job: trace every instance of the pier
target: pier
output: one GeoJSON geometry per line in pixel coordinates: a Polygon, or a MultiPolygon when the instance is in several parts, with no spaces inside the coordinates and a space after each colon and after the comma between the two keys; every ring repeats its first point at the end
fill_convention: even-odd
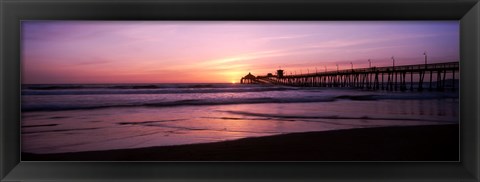
{"type": "Polygon", "coordinates": [[[290,86],[301,87],[342,87],[357,88],[373,90],[403,91],[410,90],[416,90],[421,91],[425,89],[432,90],[443,91],[446,89],[456,90],[456,78],[455,74],[459,74],[459,62],[447,62],[445,63],[424,64],[412,65],[392,66],[363,68],[338,70],[334,71],[317,72],[304,74],[295,74],[285,75],[284,70],[278,69],[276,75],[270,73],[266,75],[259,76],[255,76],[249,73],[247,76],[241,78],[240,84],[270,84],[290,86]]]}

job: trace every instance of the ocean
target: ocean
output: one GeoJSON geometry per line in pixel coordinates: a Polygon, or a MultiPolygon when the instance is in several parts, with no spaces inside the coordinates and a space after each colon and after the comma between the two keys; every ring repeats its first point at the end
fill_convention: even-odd
{"type": "Polygon", "coordinates": [[[23,152],[40,154],[119,149],[215,142],[236,139],[298,132],[321,131],[373,127],[444,124],[459,123],[459,91],[431,92],[404,92],[372,91],[344,88],[315,88],[249,84],[196,84],[70,84],[22,85],[22,136],[21,143],[23,152]]]}

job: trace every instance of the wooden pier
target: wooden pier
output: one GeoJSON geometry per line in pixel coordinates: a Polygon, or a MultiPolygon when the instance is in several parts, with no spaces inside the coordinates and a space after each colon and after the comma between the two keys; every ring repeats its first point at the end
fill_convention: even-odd
{"type": "Polygon", "coordinates": [[[291,75],[284,75],[282,70],[277,70],[277,75],[269,74],[262,76],[254,76],[250,73],[241,79],[239,83],[246,84],[271,84],[291,86],[302,87],[343,87],[358,88],[374,90],[382,90],[397,91],[416,90],[421,91],[425,89],[432,90],[442,91],[448,88],[456,90],[456,76],[459,72],[459,62],[447,62],[445,63],[425,64],[381,67],[376,67],[352,69],[334,71],[318,72],[305,74],[291,75]]]}

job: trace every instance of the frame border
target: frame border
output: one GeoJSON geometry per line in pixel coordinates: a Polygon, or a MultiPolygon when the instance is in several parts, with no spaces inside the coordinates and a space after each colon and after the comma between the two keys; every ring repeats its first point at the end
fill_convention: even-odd
{"type": "Polygon", "coordinates": [[[480,87],[480,5],[479,0],[392,0],[388,1],[374,0],[246,0],[138,0],[0,0],[0,177],[0,181],[57,181],[130,180],[134,181],[149,180],[200,181],[208,180],[235,181],[255,180],[268,181],[319,181],[405,181],[411,180],[434,181],[480,181],[479,131],[480,87]],[[381,163],[369,162],[358,163],[350,162],[315,162],[311,163],[293,162],[259,162],[253,163],[231,162],[212,162],[208,163],[190,162],[26,162],[20,161],[19,123],[20,119],[20,52],[20,20],[456,20],[460,20],[461,86],[460,93],[461,137],[461,162],[425,162],[405,163],[385,162],[381,163]]]}

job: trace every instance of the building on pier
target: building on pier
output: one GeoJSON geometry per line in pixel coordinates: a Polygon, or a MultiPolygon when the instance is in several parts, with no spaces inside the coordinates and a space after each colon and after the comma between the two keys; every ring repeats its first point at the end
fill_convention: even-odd
{"type": "Polygon", "coordinates": [[[277,69],[277,76],[279,77],[283,77],[284,75],[284,70],[279,69],[278,71],[277,69]]]}
{"type": "Polygon", "coordinates": [[[241,84],[248,84],[257,83],[257,78],[249,72],[246,76],[242,77],[240,81],[241,84]]]}

